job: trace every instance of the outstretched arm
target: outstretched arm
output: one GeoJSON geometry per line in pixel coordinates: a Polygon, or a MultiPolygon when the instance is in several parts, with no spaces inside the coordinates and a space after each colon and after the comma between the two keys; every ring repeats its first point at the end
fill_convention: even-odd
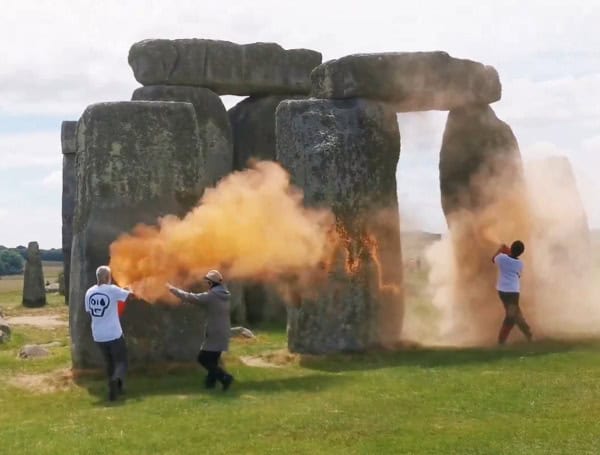
{"type": "Polygon", "coordinates": [[[204,303],[208,303],[209,299],[208,293],[201,293],[197,294],[184,291],[168,283],[167,282],[167,287],[171,293],[180,299],[185,302],[194,303],[198,303],[202,304],[204,303]]]}

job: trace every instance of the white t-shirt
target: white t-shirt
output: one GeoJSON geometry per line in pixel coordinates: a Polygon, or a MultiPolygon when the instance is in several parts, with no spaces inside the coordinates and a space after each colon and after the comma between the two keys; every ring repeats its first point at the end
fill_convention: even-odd
{"type": "Polygon", "coordinates": [[[513,258],[503,253],[500,253],[494,259],[494,261],[498,267],[499,271],[496,290],[503,292],[520,292],[520,276],[523,268],[523,264],[521,260],[513,258]]]}
{"type": "Polygon", "coordinates": [[[99,342],[111,341],[120,338],[123,334],[118,313],[118,301],[125,301],[130,292],[111,284],[103,284],[101,285],[95,285],[88,289],[85,296],[85,309],[91,316],[92,322],[91,327],[94,341],[99,342]]]}

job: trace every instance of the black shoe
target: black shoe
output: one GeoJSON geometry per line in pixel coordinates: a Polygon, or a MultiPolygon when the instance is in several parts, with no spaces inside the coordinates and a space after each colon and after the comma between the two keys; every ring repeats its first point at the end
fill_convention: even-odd
{"type": "Polygon", "coordinates": [[[118,388],[119,388],[117,380],[110,380],[109,383],[109,393],[108,400],[111,401],[116,401],[118,393],[118,388]]]}
{"type": "Polygon", "coordinates": [[[232,375],[226,374],[223,378],[221,382],[222,382],[222,387],[223,391],[227,391],[233,382],[234,381],[234,377],[232,375]]]}

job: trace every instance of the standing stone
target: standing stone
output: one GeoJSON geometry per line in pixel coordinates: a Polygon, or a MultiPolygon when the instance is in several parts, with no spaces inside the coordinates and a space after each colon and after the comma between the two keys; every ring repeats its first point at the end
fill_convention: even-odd
{"type": "MultiPolygon", "coordinates": [[[[117,102],[91,105],[86,109],[78,123],[76,164],[77,194],[73,227],[73,246],[70,291],[70,325],[73,365],[77,368],[103,365],[98,350],[91,338],[90,319],[84,308],[84,296],[87,289],[96,282],[95,271],[98,266],[109,263],[109,246],[120,234],[130,231],[137,223],[154,224],[159,216],[170,214],[181,216],[194,206],[205,185],[205,162],[194,107],[188,103],[166,102],[117,102]]],[[[188,361],[193,358],[202,338],[201,329],[202,315],[196,308],[180,305],[149,304],[141,302],[133,302],[128,305],[122,321],[132,363],[147,363],[171,360],[188,361]]]]}
{"type": "MultiPolygon", "coordinates": [[[[452,239],[457,274],[452,299],[453,303],[454,325],[447,335],[453,340],[463,344],[494,343],[503,317],[503,308],[495,289],[497,269],[490,259],[501,243],[510,244],[513,240],[520,239],[527,245],[529,236],[530,214],[523,178],[523,171],[518,144],[510,127],[497,118],[490,106],[480,105],[456,109],[449,113],[443,138],[439,164],[442,205],[452,239]]],[[[531,292],[532,286],[525,285],[521,297],[521,306],[526,309],[532,299],[531,292]]],[[[527,250],[524,257],[526,269],[532,253],[527,250]]]]}
{"type": "Polygon", "coordinates": [[[319,353],[363,350],[371,347],[392,346],[399,340],[403,315],[402,298],[402,267],[398,208],[395,176],[399,156],[400,140],[395,111],[385,104],[358,99],[342,100],[322,100],[284,101],[278,106],[276,128],[278,159],[291,173],[292,181],[303,190],[306,205],[331,207],[336,219],[336,232],[339,237],[338,246],[330,262],[320,274],[326,284],[312,295],[300,296],[298,307],[288,309],[288,346],[292,352],[319,353]]]}
{"type": "MultiPolygon", "coordinates": [[[[234,170],[246,169],[249,159],[276,161],[275,116],[277,106],[285,99],[301,99],[296,96],[254,96],[245,99],[229,110],[228,114],[233,131],[234,153],[234,170]]],[[[269,286],[247,283],[244,289],[244,301],[246,316],[249,323],[254,324],[269,322],[284,324],[287,319],[286,308],[285,304],[277,292],[269,286]]]]}
{"type": "Polygon", "coordinates": [[[586,213],[569,159],[564,156],[555,156],[542,159],[528,161],[526,168],[527,185],[533,214],[533,228],[530,243],[530,250],[535,252],[533,259],[533,273],[536,291],[536,304],[529,314],[531,321],[536,327],[538,332],[550,337],[577,336],[596,336],[600,322],[594,289],[595,281],[593,274],[593,245],[586,213]]]}
{"type": "Polygon", "coordinates": [[[45,285],[38,243],[36,242],[30,242],[28,245],[24,276],[23,295],[22,304],[27,307],[41,307],[46,305],[45,285]]]}
{"type": "Polygon", "coordinates": [[[453,58],[445,52],[400,52],[351,55],[323,63],[311,73],[312,87],[311,96],[322,98],[343,99],[361,97],[394,103],[394,108],[399,112],[430,110],[449,110],[471,104],[486,104],[499,100],[501,96],[501,87],[497,71],[492,67],[468,60],[453,58]]]}
{"type": "Polygon", "coordinates": [[[246,168],[249,159],[267,160],[276,161],[275,116],[277,106],[285,99],[297,99],[301,97],[289,96],[268,96],[258,97],[254,96],[243,100],[227,111],[233,132],[234,152],[233,166],[235,170],[241,170],[246,168]]]}
{"type": "Polygon", "coordinates": [[[276,43],[257,43],[241,45],[225,41],[198,39],[179,39],[175,40],[154,39],[137,42],[131,47],[128,60],[137,81],[144,85],[174,85],[197,86],[208,88],[219,94],[242,95],[295,94],[308,94],[310,90],[310,72],[323,61],[321,54],[312,50],[302,49],[285,50],[276,43]]]}
{"type": "Polygon", "coordinates": [[[233,144],[231,127],[226,110],[219,96],[210,90],[205,88],[185,86],[166,86],[149,86],[135,89],[131,100],[168,101],[190,102],[194,107],[199,128],[200,139],[203,143],[203,148],[206,154],[206,173],[209,185],[213,185],[219,180],[230,173],[233,168],[233,144]]]}
{"type": "Polygon", "coordinates": [[[75,173],[76,132],[77,121],[63,121],[61,128],[61,139],[63,159],[62,174],[62,244],[64,271],[64,288],[68,292],[64,292],[65,302],[68,306],[69,300],[69,280],[71,256],[72,230],[73,215],[75,202],[75,188],[76,184],[75,173]]]}

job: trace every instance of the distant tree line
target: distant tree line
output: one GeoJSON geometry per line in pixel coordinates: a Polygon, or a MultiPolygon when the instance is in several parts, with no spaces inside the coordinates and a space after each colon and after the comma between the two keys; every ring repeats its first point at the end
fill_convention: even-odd
{"type": "Polygon", "coordinates": [[[23,257],[17,252],[13,250],[5,249],[0,249],[0,275],[8,275],[19,274],[23,272],[24,263],[25,261],[23,257]]]}
{"type": "MultiPolygon", "coordinates": [[[[27,258],[27,247],[20,245],[15,248],[10,248],[0,245],[0,275],[10,275],[23,273],[24,265],[27,258]]],[[[62,262],[64,257],[62,250],[53,248],[46,250],[40,249],[40,256],[42,261],[55,261],[62,262]]]]}

